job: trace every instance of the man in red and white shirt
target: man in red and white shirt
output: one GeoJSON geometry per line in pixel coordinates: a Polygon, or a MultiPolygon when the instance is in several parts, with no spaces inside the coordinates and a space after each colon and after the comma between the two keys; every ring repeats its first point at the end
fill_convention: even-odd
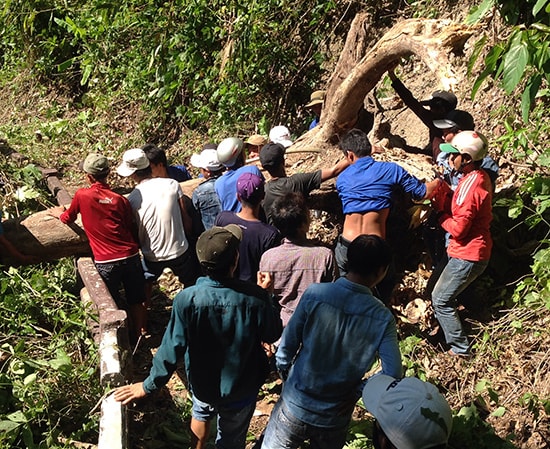
{"type": "Polygon", "coordinates": [[[68,209],[62,206],[50,209],[50,214],[66,224],[74,223],[79,213],[93,254],[96,267],[115,301],[122,308],[119,288],[121,283],[124,287],[126,300],[136,337],[146,331],[145,284],[145,280],[140,258],[132,209],[128,200],[110,189],[106,181],[110,170],[107,158],[103,155],[92,153],[87,156],[83,163],[82,167],[90,186],[77,190],[68,209]]]}
{"type": "Polygon", "coordinates": [[[432,200],[432,204],[438,215],[439,223],[450,235],[447,251],[449,258],[447,264],[439,276],[432,293],[432,302],[436,317],[445,335],[446,342],[450,345],[449,354],[465,356],[469,355],[469,344],[456,309],[456,297],[479,276],[483,273],[489,262],[493,242],[490,232],[490,224],[492,220],[492,185],[488,174],[480,167],[483,159],[487,155],[488,147],[487,139],[476,131],[462,131],[455,136],[450,143],[440,144],[441,151],[451,153],[450,161],[456,171],[464,174],[454,193],[446,183],[441,182],[432,200]]]}

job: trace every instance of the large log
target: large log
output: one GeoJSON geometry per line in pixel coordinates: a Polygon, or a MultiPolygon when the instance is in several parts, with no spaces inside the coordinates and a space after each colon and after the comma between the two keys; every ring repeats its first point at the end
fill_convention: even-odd
{"type": "Polygon", "coordinates": [[[292,148],[297,150],[303,148],[332,148],[341,134],[355,126],[367,95],[377,84],[385,73],[396,66],[402,58],[415,55],[431,70],[440,81],[443,88],[449,89],[457,82],[450,61],[450,53],[461,50],[469,37],[474,34],[475,28],[442,20],[412,19],[399,22],[394,26],[371,48],[361,57],[361,53],[365,47],[364,38],[368,28],[366,22],[370,18],[365,14],[359,14],[354,20],[343,52],[328,89],[319,126],[311,130],[296,141],[292,148]]]}
{"type": "MultiPolygon", "coordinates": [[[[35,256],[42,261],[47,261],[80,254],[90,254],[89,244],[80,220],[68,226],[62,223],[56,218],[52,217],[47,211],[41,211],[26,217],[7,220],[3,222],[4,229],[6,238],[11,242],[24,254],[35,256]]],[[[2,262],[10,266],[16,262],[7,257],[2,262]]]]}
{"type": "MultiPolygon", "coordinates": [[[[26,217],[7,220],[2,223],[4,228],[6,238],[11,242],[24,254],[35,256],[41,261],[50,261],[65,257],[80,255],[90,255],[91,253],[86,235],[79,217],[76,222],[70,225],[65,225],[55,218],[49,215],[47,211],[41,211],[26,217]]],[[[180,183],[182,189],[187,198],[186,202],[189,207],[191,194],[194,189],[202,180],[197,178],[180,183]]],[[[6,265],[16,265],[17,262],[6,255],[2,261],[6,265]]]]}

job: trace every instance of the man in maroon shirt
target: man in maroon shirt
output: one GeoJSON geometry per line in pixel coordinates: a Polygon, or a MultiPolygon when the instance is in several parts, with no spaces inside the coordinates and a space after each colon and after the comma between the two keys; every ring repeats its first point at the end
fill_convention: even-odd
{"type": "Polygon", "coordinates": [[[62,206],[50,209],[50,214],[66,224],[74,223],[79,213],[93,254],[96,267],[99,273],[119,307],[124,308],[120,298],[119,289],[121,282],[124,287],[128,309],[136,336],[146,332],[145,280],[139,254],[139,247],[135,236],[132,209],[127,199],[111,190],[106,181],[110,170],[107,157],[93,153],[87,156],[83,163],[82,167],[90,187],[78,189],[68,209],[62,206]]]}

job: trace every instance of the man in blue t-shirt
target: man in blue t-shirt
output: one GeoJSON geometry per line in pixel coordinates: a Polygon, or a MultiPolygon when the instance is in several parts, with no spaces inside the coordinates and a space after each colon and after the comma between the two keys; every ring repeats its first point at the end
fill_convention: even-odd
{"type": "Polygon", "coordinates": [[[310,102],[305,105],[304,108],[308,109],[314,114],[314,118],[311,122],[309,126],[308,130],[311,130],[316,127],[319,123],[322,110],[326,93],[327,92],[323,90],[319,90],[313,92],[310,97],[310,102]]]}
{"type": "Polygon", "coordinates": [[[263,179],[263,176],[258,168],[254,165],[249,166],[245,165],[244,143],[240,138],[231,137],[223,140],[217,147],[217,154],[219,162],[223,164],[228,170],[215,181],[215,189],[219,197],[222,211],[241,212],[241,205],[237,198],[237,191],[236,186],[239,176],[245,173],[251,173],[256,175],[263,179]]]}
{"type": "MultiPolygon", "coordinates": [[[[392,203],[392,192],[397,187],[401,188],[415,200],[430,198],[440,180],[435,180],[429,183],[425,183],[417,179],[396,163],[375,161],[371,156],[371,145],[366,134],[358,129],[352,129],[341,137],[339,145],[351,165],[338,176],[336,185],[339,196],[341,200],[345,217],[342,234],[338,238],[335,253],[341,276],[347,274],[347,249],[351,241],[361,234],[374,234],[386,240],[386,223],[392,203]]],[[[380,292],[383,300],[390,299],[380,292]]]]}

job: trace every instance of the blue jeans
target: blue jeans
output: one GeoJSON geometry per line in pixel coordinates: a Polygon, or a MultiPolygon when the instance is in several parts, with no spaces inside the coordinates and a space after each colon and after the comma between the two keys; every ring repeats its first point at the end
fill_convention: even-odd
{"type": "Polygon", "coordinates": [[[310,439],[310,449],[338,449],[343,447],[345,443],[347,432],[347,426],[335,428],[323,428],[310,425],[296,418],[289,412],[285,406],[284,401],[280,398],[276,404],[271,414],[265,433],[262,444],[261,449],[296,449],[300,447],[304,441],[310,439]]]}
{"type": "Polygon", "coordinates": [[[248,428],[255,409],[256,403],[255,398],[243,404],[232,404],[216,407],[201,401],[192,395],[192,414],[193,418],[199,421],[209,421],[218,416],[217,426],[216,449],[244,449],[246,445],[246,440],[248,428]]]}
{"type": "Polygon", "coordinates": [[[450,346],[454,353],[459,354],[467,354],[469,347],[468,339],[463,329],[456,307],[456,299],[459,294],[474,281],[477,277],[481,275],[488,265],[488,261],[481,261],[475,262],[450,257],[434,287],[432,294],[432,304],[434,308],[435,315],[444,333],[446,341],[450,346]]]}
{"type": "Polygon", "coordinates": [[[340,235],[337,239],[336,245],[334,251],[335,255],[335,259],[339,269],[339,275],[342,277],[348,274],[347,262],[348,262],[347,256],[347,252],[349,245],[351,242],[344,238],[340,235]]]}

